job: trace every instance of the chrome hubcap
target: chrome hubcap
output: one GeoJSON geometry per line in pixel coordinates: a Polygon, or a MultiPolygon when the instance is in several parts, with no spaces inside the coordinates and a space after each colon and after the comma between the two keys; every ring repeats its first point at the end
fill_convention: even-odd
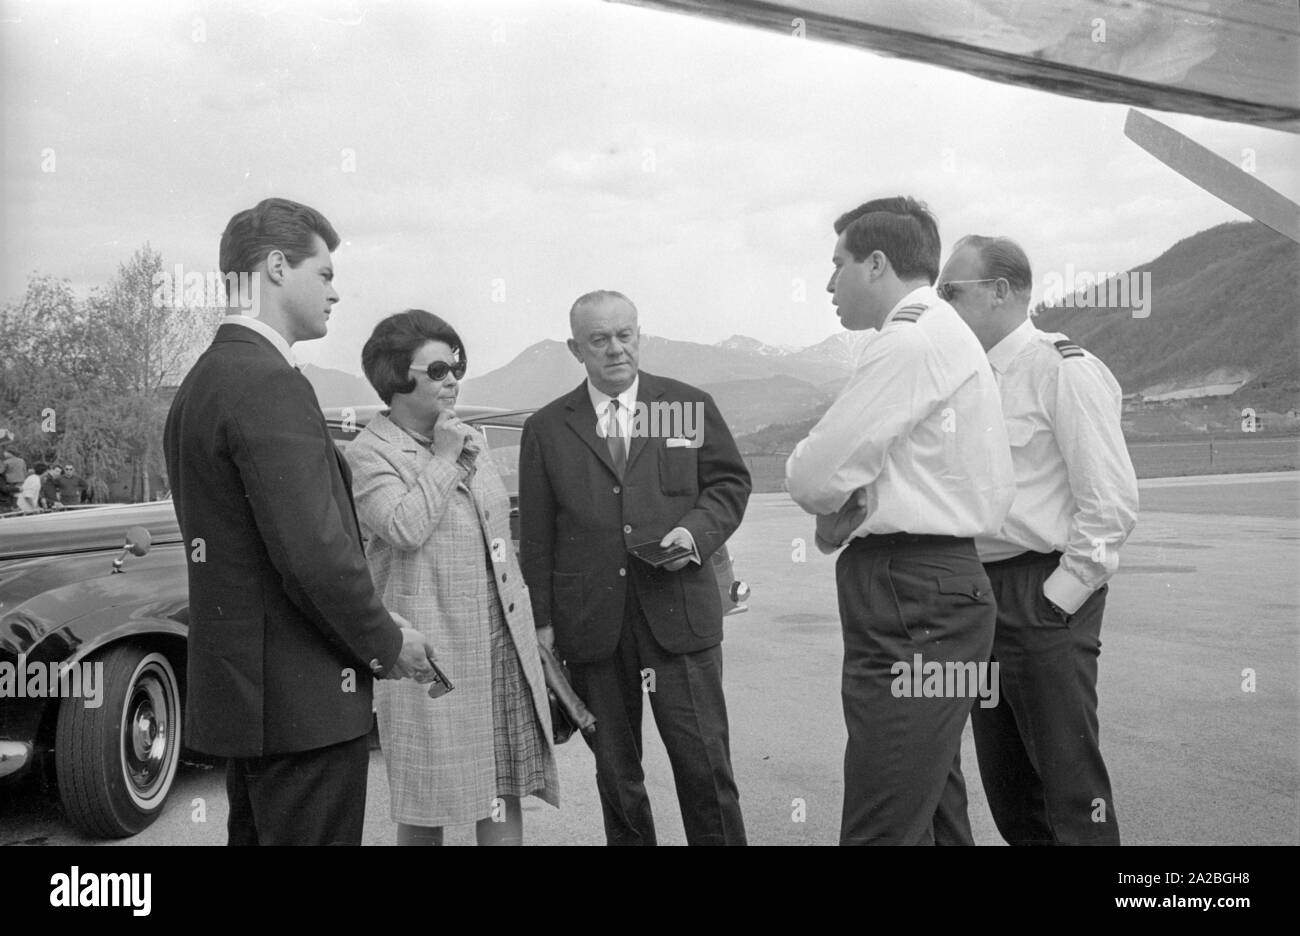
{"type": "Polygon", "coordinates": [[[124,765],[126,776],[137,796],[146,799],[157,794],[167,774],[167,766],[171,749],[171,733],[168,718],[168,691],[162,674],[152,665],[141,674],[132,688],[124,724],[124,765]]]}

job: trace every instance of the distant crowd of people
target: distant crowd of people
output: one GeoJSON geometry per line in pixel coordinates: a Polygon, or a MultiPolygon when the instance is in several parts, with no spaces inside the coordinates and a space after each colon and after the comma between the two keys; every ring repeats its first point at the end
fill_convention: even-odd
{"type": "Polygon", "coordinates": [[[6,447],[3,451],[3,483],[0,487],[0,513],[16,510],[26,513],[35,513],[41,510],[58,509],[75,504],[90,503],[93,499],[93,491],[87,480],[78,474],[73,463],[49,464],[39,460],[30,465],[17,453],[6,447]]]}

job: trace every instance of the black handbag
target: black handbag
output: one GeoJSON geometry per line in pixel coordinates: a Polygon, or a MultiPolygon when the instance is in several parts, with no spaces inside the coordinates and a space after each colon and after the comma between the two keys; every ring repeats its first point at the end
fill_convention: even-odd
{"type": "Polygon", "coordinates": [[[548,688],[548,697],[550,709],[554,743],[558,745],[566,742],[578,728],[559,701],[554,691],[548,688]]]}
{"type": "Polygon", "coordinates": [[[595,731],[596,720],[572,687],[565,667],[550,650],[539,644],[538,648],[542,663],[550,707],[554,744],[563,744],[578,730],[587,735],[595,731]]]}

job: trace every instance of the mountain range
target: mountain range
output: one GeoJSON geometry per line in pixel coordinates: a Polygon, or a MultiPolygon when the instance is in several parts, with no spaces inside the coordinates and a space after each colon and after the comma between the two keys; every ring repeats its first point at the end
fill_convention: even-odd
{"type": "MultiPolygon", "coordinates": [[[[1230,402],[1285,411],[1300,403],[1300,246],[1255,221],[1223,224],[1186,238],[1132,272],[1151,274],[1150,316],[1136,319],[1129,308],[1037,307],[1034,315],[1040,329],[1063,332],[1107,363],[1127,394],[1138,392],[1149,398],[1230,394],[1230,402]]],[[[711,345],[642,334],[639,365],[645,370],[691,383],[712,394],[737,437],[760,431],[767,442],[801,437],[832,401],[851,373],[859,337],[842,331],[817,344],[801,349],[769,345],[740,334],[711,345]]],[[[536,407],[574,388],[583,378],[583,370],[561,341],[545,340],[528,347],[502,368],[465,380],[460,398],[464,403],[515,408],[536,407]]],[[[373,391],[362,377],[308,365],[304,372],[316,387],[322,407],[378,402],[373,391]]]]}
{"type": "Polygon", "coordinates": [[[1152,303],[1148,318],[1132,319],[1130,308],[1042,308],[1035,319],[1042,330],[1063,332],[1106,362],[1127,393],[1138,391],[1149,397],[1163,390],[1243,381],[1242,391],[1251,392],[1272,381],[1293,380],[1300,375],[1300,246],[1258,222],[1225,223],[1179,241],[1153,261],[1134,268],[1134,272],[1150,272],[1152,303]]]}
{"type": "MultiPolygon", "coordinates": [[[[667,339],[642,333],[639,364],[646,371],[672,377],[700,387],[713,395],[734,433],[750,432],[770,424],[786,422],[827,407],[852,371],[857,337],[844,331],[804,349],[778,348],[738,334],[713,345],[667,339]]],[[[543,340],[524,350],[506,365],[463,383],[460,398],[466,404],[516,408],[537,407],[576,387],[585,373],[561,340],[543,340]]],[[[303,372],[316,388],[321,407],[379,402],[367,381],[344,372],[307,365],[303,372]]]]}

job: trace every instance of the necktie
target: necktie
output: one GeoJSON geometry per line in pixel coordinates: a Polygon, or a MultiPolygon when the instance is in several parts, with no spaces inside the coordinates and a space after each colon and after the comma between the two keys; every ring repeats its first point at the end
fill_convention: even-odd
{"type": "Polygon", "coordinates": [[[616,397],[611,399],[608,409],[608,419],[606,435],[606,439],[617,476],[621,479],[626,465],[626,453],[620,424],[618,418],[619,401],[616,397]]]}

